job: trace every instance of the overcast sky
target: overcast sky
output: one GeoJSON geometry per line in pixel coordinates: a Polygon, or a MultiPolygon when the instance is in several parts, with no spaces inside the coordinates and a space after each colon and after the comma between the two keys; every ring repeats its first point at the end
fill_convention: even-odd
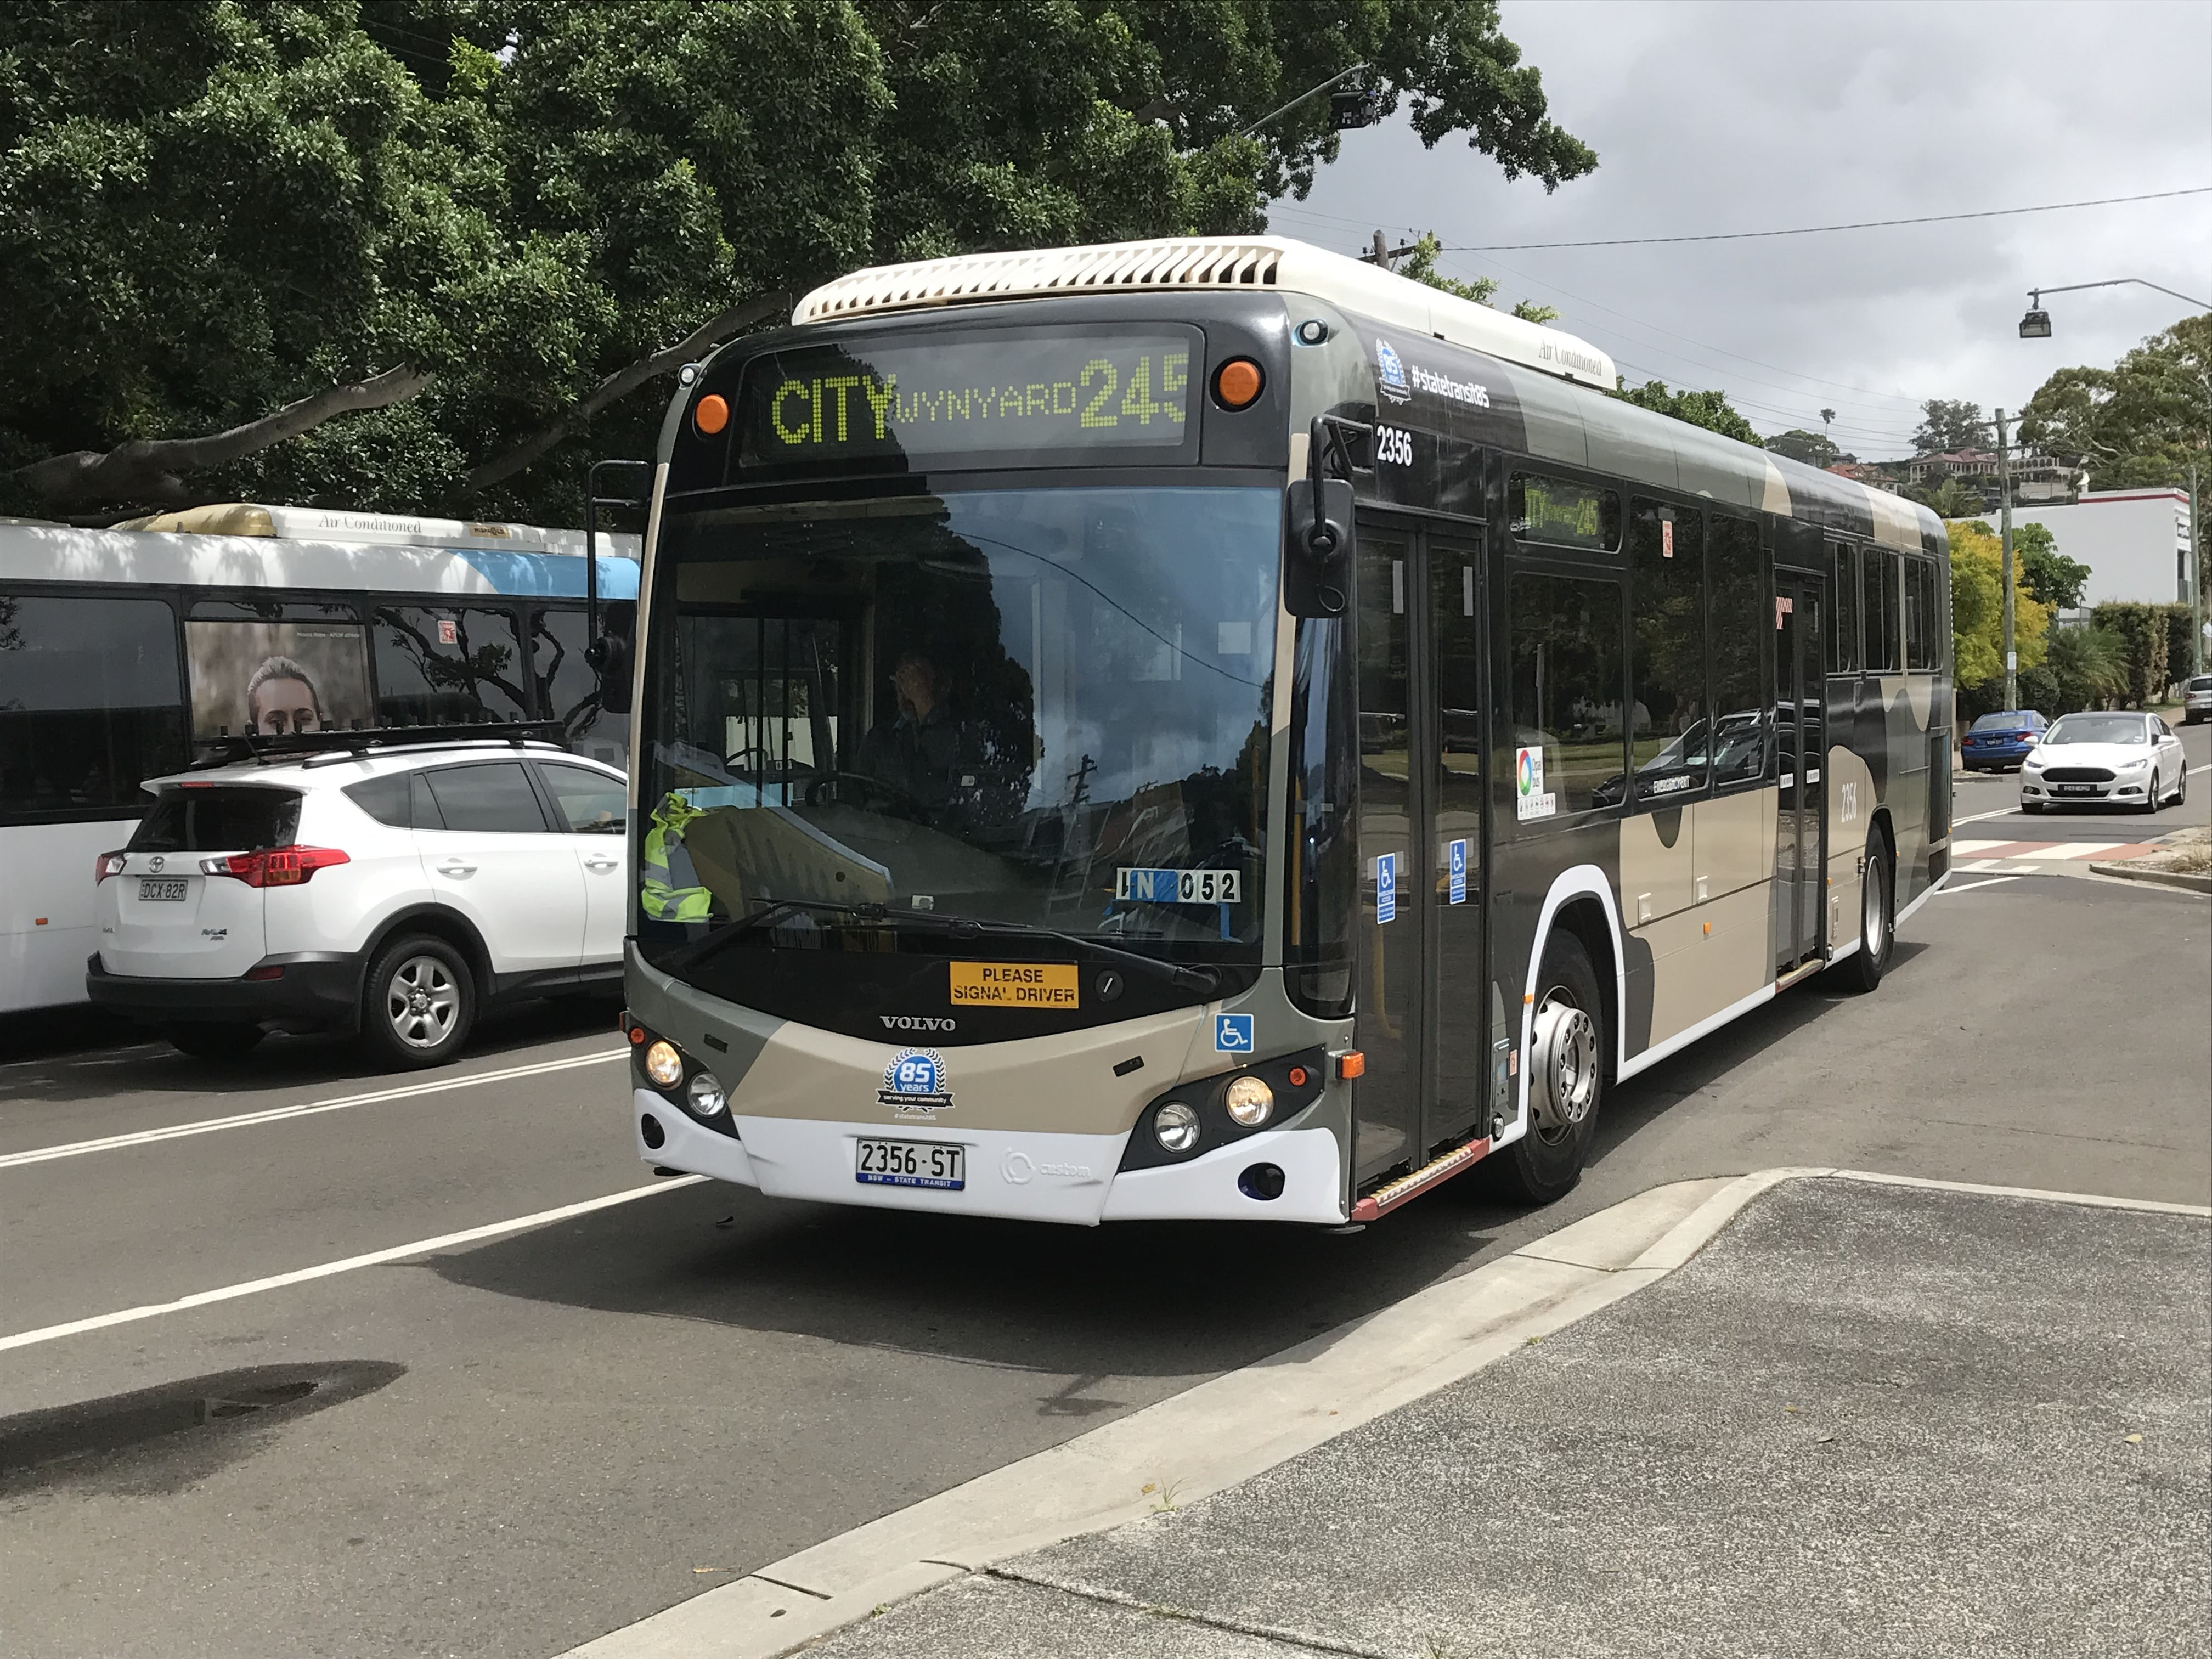
{"type": "MultiPolygon", "coordinates": [[[[1550,195],[1528,179],[1509,184],[1492,161],[1453,138],[1426,152],[1402,121],[1348,135],[1306,203],[1284,202],[1270,216],[1274,229],[1342,251],[1360,252],[1376,228],[1478,245],[1770,228],[2010,207],[2212,185],[2212,3],[1717,3],[1714,0],[1504,0],[1504,30],[1542,72],[1554,119],[1598,151],[1597,172],[1550,195]]],[[[1833,407],[1837,442],[1869,459],[1908,453],[1921,399],[1956,397],[2014,410],[2059,366],[2106,363],[2191,308],[2139,287],[2050,297],[2055,337],[2032,343],[2016,337],[2027,289],[2128,276],[2212,299],[2212,195],[1977,222],[1707,245],[1450,253],[1448,273],[1498,278],[1502,304],[1528,295],[1559,307],[1563,326],[1608,349],[1632,381],[1722,388],[1762,433],[1820,425],[1818,410],[1833,407]]]]}

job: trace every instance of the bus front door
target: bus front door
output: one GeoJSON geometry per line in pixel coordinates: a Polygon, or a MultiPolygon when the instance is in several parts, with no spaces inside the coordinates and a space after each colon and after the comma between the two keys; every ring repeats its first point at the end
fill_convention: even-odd
{"type": "Polygon", "coordinates": [[[1771,908],[1776,970],[1784,972],[1820,954],[1825,880],[1825,733],[1826,692],[1821,578],[1778,568],[1775,594],[1778,797],[1773,897],[1771,908]]]}
{"type": "Polygon", "coordinates": [[[1452,1138],[1465,1139],[1487,1110],[1488,1028],[1483,912],[1482,660],[1483,580],[1479,532],[1455,533],[1362,520],[1357,540],[1356,593],[1360,789],[1360,914],[1355,927],[1357,1040],[1367,1063],[1355,1091],[1355,1185],[1423,1164],[1452,1138]]]}

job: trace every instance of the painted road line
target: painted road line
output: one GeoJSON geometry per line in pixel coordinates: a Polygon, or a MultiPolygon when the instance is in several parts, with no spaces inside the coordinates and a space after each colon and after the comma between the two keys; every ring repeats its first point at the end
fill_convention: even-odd
{"type": "Polygon", "coordinates": [[[708,1177],[696,1175],[672,1179],[538,1212],[257,1279],[191,1294],[170,1302],[143,1305],[0,1337],[0,1352],[31,1346],[71,1336],[258,1294],[441,1250],[455,1248],[562,1221],[704,1182],[708,1177]]]}
{"type": "Polygon", "coordinates": [[[582,1067],[624,1057],[627,1048],[449,1078],[342,1097],[39,1148],[0,1156],[0,1170],[246,1127],[252,1127],[490,1083],[503,1082],[582,1067]]]}
{"type": "Polygon", "coordinates": [[[1948,884],[1940,891],[1947,896],[1973,891],[2015,881],[2021,878],[2018,875],[2000,875],[1991,878],[1978,881],[1963,886],[1948,884]]]}

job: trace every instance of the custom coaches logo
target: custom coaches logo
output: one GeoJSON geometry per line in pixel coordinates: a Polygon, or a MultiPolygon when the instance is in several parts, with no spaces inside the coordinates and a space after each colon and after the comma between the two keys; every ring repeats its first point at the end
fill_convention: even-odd
{"type": "Polygon", "coordinates": [[[933,1049],[909,1048],[898,1053],[886,1067],[878,1101],[902,1115],[926,1116],[953,1106],[953,1097],[946,1085],[948,1079],[943,1056],[933,1049]]]}

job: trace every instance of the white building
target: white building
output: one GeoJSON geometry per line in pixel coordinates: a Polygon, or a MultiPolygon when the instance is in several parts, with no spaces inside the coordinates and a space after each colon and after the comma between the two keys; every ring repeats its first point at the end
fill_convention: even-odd
{"type": "Polygon", "coordinates": [[[2014,524],[2041,523],[2051,530],[2058,553],[2090,567],[2082,599],[2086,607],[2106,602],[2188,603],[2190,496],[2180,489],[2157,488],[2086,492],[2075,505],[2014,506],[2014,524]]]}

